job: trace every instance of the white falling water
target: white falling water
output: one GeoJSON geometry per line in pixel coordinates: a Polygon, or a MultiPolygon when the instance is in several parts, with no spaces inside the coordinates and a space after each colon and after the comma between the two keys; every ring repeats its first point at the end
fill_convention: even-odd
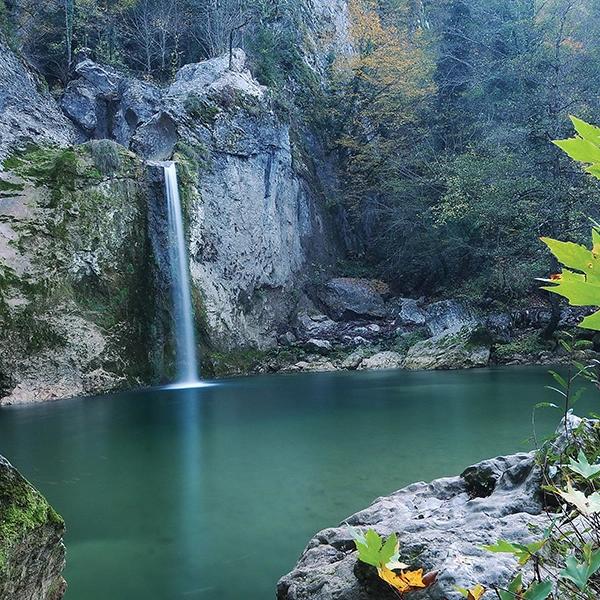
{"type": "Polygon", "coordinates": [[[168,233],[174,317],[174,327],[177,373],[177,379],[179,384],[194,384],[198,382],[198,369],[195,334],[188,260],[182,214],[175,163],[171,162],[163,163],[168,213],[168,233]]]}

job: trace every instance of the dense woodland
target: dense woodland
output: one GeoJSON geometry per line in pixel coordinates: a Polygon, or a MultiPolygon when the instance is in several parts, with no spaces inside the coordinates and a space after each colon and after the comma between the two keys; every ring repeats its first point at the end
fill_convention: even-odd
{"type": "Polygon", "coordinates": [[[599,187],[549,142],[570,135],[569,113],[594,123],[600,121],[600,0],[349,0],[352,54],[330,56],[324,73],[317,73],[302,52],[302,12],[307,6],[296,0],[3,0],[1,22],[5,33],[57,92],[69,81],[78,58],[84,55],[156,81],[167,82],[181,65],[219,55],[235,44],[248,52],[257,78],[271,89],[293,123],[319,131],[326,148],[339,167],[340,180],[333,202],[346,208],[359,241],[350,252],[350,270],[380,275],[407,293],[439,294],[450,293],[505,302],[529,298],[536,285],[534,278],[553,268],[538,238],[541,234],[583,240],[591,217],[598,217],[599,187]]]}

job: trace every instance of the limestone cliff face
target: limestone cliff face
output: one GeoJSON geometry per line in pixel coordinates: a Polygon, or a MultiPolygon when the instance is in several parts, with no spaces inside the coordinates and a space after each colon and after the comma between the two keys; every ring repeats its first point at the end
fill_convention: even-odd
{"type": "Polygon", "coordinates": [[[65,145],[75,140],[76,133],[74,127],[60,111],[50,94],[44,90],[41,81],[37,78],[4,42],[0,36],[0,162],[15,148],[22,147],[30,143],[41,143],[65,145]]]}
{"type": "Polygon", "coordinates": [[[74,149],[35,148],[8,159],[5,164],[8,169],[0,173],[0,404],[37,401],[103,391],[133,382],[144,375],[145,359],[140,353],[145,337],[144,313],[149,302],[146,290],[146,205],[140,182],[144,179],[141,164],[134,155],[108,141],[85,144],[74,149]]]}
{"type": "MultiPolygon", "coordinates": [[[[160,87],[87,60],[81,61],[59,102],[43,90],[33,73],[6,45],[0,44],[0,247],[0,402],[13,403],[98,392],[133,383],[155,381],[151,371],[168,372],[169,346],[166,268],[160,261],[162,178],[144,161],[176,160],[185,211],[196,312],[204,341],[217,351],[247,346],[270,347],[290,328],[291,317],[311,303],[303,291],[306,283],[325,275],[339,253],[323,189],[334,189],[332,171],[311,131],[295,129],[270,90],[255,81],[242,51],[181,68],[171,85],[160,87]]],[[[320,74],[330,53],[348,51],[346,1],[307,0],[302,6],[306,28],[304,55],[307,64],[320,74]]]]}
{"type": "Polygon", "coordinates": [[[148,160],[174,160],[178,165],[181,191],[184,197],[189,235],[190,269],[197,294],[196,309],[203,317],[204,333],[215,348],[226,349],[247,345],[263,347],[275,344],[278,333],[285,332],[296,306],[305,299],[299,291],[313,261],[325,268],[336,257],[335,238],[324,204],[312,193],[309,180],[301,174],[303,165],[290,139],[290,125],[276,110],[269,90],[258,83],[248,69],[244,52],[235,49],[231,62],[228,55],[182,67],[171,85],[162,89],[145,86],[141,94],[139,82],[87,60],[76,68],[81,77],[70,84],[62,105],[80,130],[102,136],[107,130],[148,160]],[[89,116],[103,114],[107,101],[112,103],[113,122],[102,119],[95,121],[89,116]],[[123,122],[130,124],[124,136],[123,122]]]}

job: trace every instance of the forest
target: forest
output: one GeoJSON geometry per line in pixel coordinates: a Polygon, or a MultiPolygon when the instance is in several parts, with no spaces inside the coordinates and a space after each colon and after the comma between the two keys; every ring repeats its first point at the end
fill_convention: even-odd
{"type": "Polygon", "coordinates": [[[0,0],[0,600],[572,600],[598,600],[600,587],[600,0],[0,0]]]}
{"type": "Polygon", "coordinates": [[[349,212],[353,234],[349,255],[356,271],[374,273],[390,281],[406,293],[438,295],[450,292],[469,298],[517,302],[532,296],[534,275],[549,269],[539,236],[563,233],[579,241],[585,233],[588,217],[597,216],[597,185],[589,181],[548,142],[569,134],[568,114],[592,121],[599,112],[599,53],[600,5],[594,0],[439,0],[351,0],[350,42],[355,51],[351,56],[330,56],[325,79],[318,79],[301,48],[301,4],[290,0],[117,0],[43,0],[39,2],[4,0],[1,27],[44,77],[51,89],[59,89],[70,80],[77,57],[87,56],[155,81],[168,81],[181,65],[216,56],[234,46],[246,49],[256,78],[272,90],[297,127],[313,127],[339,165],[341,182],[328,202],[349,212]]]}

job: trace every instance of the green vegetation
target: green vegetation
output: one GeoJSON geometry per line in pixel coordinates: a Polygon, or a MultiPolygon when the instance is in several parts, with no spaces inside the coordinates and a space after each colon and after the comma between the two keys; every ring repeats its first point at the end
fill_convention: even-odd
{"type": "Polygon", "coordinates": [[[495,345],[494,352],[497,358],[501,360],[509,359],[517,355],[526,356],[538,355],[539,353],[549,349],[548,344],[540,336],[538,332],[527,332],[516,339],[508,343],[495,345]]]}
{"type": "Polygon", "coordinates": [[[40,493],[36,490],[15,471],[8,471],[0,480],[0,572],[7,567],[8,554],[13,546],[17,543],[28,533],[51,522],[63,528],[64,524],[62,519],[50,506],[40,493]]]}
{"type": "Polygon", "coordinates": [[[122,160],[121,153],[124,149],[120,147],[117,143],[111,140],[106,139],[104,140],[92,140],[83,145],[89,152],[94,165],[102,176],[110,176],[115,174],[122,167],[122,160]]]}

